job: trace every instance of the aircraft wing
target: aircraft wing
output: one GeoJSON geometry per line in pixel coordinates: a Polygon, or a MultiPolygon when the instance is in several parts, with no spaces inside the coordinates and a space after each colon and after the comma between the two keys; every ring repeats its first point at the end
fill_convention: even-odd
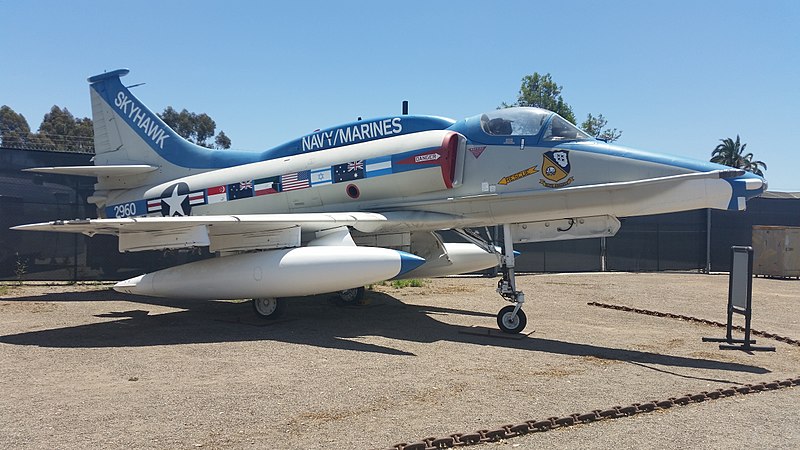
{"type": "Polygon", "coordinates": [[[452,215],[411,211],[399,211],[383,213],[353,212],[226,215],[94,219],[57,221],[14,226],[13,230],[67,232],[84,234],[90,236],[102,234],[119,236],[119,251],[135,251],[202,246],[209,246],[212,251],[235,251],[276,248],[295,247],[300,245],[301,233],[317,232],[347,226],[366,233],[396,229],[421,228],[449,228],[456,218],[452,215]]]}
{"type": "Polygon", "coordinates": [[[142,174],[154,171],[159,167],[148,165],[119,165],[97,166],[70,166],[48,167],[42,167],[23,169],[26,172],[35,172],[49,174],[61,174],[83,176],[94,177],[109,176],[126,176],[142,174]]]}

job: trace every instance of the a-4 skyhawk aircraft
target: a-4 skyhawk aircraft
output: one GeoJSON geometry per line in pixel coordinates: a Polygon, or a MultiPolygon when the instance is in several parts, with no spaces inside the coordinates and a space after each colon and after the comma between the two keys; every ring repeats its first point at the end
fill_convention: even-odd
{"type": "Polygon", "coordinates": [[[500,265],[499,294],[510,303],[497,314],[499,328],[514,334],[525,328],[524,294],[515,287],[513,243],[611,236],[620,228],[617,217],[656,214],[703,208],[743,210],[746,200],[765,191],[765,179],[730,167],[625,148],[594,139],[555,113],[537,108],[504,108],[458,121],[434,116],[403,115],[360,121],[318,131],[263,152],[206,149],[182,139],[128,90],[119,79],[130,71],[121,69],[89,78],[96,154],[93,166],[37,168],[33,171],[98,177],[92,197],[102,219],[68,220],[19,226],[14,229],[117,235],[120,252],[209,246],[216,257],[146,274],[117,283],[115,290],[135,294],[177,298],[228,299],[251,298],[257,314],[273,318],[282,308],[283,298],[333,292],[352,297],[363,294],[363,285],[399,278],[433,277],[476,271],[500,265]],[[434,232],[447,229],[458,231],[470,243],[446,243],[434,232]],[[502,224],[502,245],[497,246],[479,229],[502,224]]]}

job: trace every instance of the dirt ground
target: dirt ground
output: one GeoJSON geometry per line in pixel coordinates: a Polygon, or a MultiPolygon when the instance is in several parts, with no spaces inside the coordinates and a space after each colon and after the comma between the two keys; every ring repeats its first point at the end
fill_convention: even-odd
{"type": "MultiPolygon", "coordinates": [[[[800,348],[763,338],[757,343],[776,346],[776,352],[751,353],[719,350],[716,344],[700,342],[703,336],[723,336],[724,330],[706,325],[587,306],[591,300],[725,321],[728,279],[725,275],[612,273],[519,276],[519,287],[526,292],[528,327],[519,339],[479,335],[496,327],[495,313],[505,304],[494,291],[497,279],[461,277],[426,281],[424,287],[375,286],[365,306],[342,306],[329,295],[292,300],[283,318],[266,324],[254,317],[249,303],[165,300],[117,294],[106,285],[33,285],[0,287],[0,448],[387,448],[394,444],[570,414],[733,386],[800,376],[800,348]]],[[[476,448],[800,448],[800,386],[704,403],[524,436],[476,448]]],[[[753,288],[753,328],[800,339],[800,281],[757,278],[753,288]]]]}

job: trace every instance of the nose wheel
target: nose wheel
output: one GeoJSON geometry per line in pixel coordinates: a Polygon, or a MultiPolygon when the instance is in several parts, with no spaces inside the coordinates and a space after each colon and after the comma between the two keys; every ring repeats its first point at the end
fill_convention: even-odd
{"type": "Polygon", "coordinates": [[[516,334],[521,332],[527,324],[527,319],[525,313],[520,309],[515,311],[516,306],[510,305],[501,309],[497,315],[497,323],[499,327],[503,332],[511,334],[516,334]]]}
{"type": "Polygon", "coordinates": [[[513,304],[501,309],[497,315],[497,322],[499,327],[503,332],[511,334],[519,333],[524,329],[527,324],[527,319],[525,314],[521,308],[525,300],[523,292],[516,290],[516,285],[514,267],[515,263],[514,259],[513,242],[510,225],[504,223],[503,228],[503,238],[504,242],[502,263],[501,268],[502,277],[497,286],[497,292],[506,300],[513,304]]]}

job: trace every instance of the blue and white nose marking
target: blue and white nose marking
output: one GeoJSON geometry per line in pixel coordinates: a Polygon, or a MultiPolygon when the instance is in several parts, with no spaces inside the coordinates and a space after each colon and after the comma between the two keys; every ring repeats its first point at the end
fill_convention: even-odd
{"type": "Polygon", "coordinates": [[[734,178],[725,179],[732,186],[732,197],[728,207],[729,210],[745,210],[745,205],[746,201],[761,194],[767,190],[768,184],[764,178],[754,174],[745,172],[744,174],[734,178]]]}
{"type": "Polygon", "coordinates": [[[629,161],[639,161],[657,164],[663,167],[672,167],[676,169],[676,173],[698,172],[702,173],[719,172],[719,183],[726,183],[730,188],[730,199],[727,206],[728,210],[744,210],[746,201],[763,193],[767,188],[767,182],[763,177],[737,169],[711,162],[703,161],[672,155],[653,153],[615,145],[589,141],[560,144],[556,147],[577,151],[619,157],[629,161]]]}

